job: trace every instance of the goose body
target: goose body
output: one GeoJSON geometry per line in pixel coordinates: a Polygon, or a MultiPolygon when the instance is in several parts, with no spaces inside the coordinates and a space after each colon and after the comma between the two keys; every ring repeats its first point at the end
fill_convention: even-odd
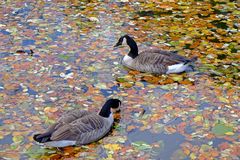
{"type": "Polygon", "coordinates": [[[152,73],[161,74],[180,73],[185,71],[191,69],[191,63],[197,60],[195,59],[197,58],[189,59],[178,54],[174,51],[168,51],[157,49],[149,49],[138,53],[138,48],[136,43],[130,36],[126,35],[123,35],[119,40],[115,47],[122,45],[124,39],[126,39],[126,44],[130,47],[130,51],[127,56],[126,54],[122,60],[122,64],[127,67],[131,69],[136,70],[143,72],[147,72],[152,73]]]}
{"type": "Polygon", "coordinates": [[[67,112],[62,115],[56,123],[49,127],[47,131],[42,134],[38,134],[34,135],[33,139],[38,142],[50,147],[63,147],[75,145],[82,145],[90,143],[98,140],[104,137],[110,130],[114,120],[111,112],[111,108],[117,108],[121,105],[121,101],[117,99],[109,99],[103,106],[99,113],[93,113],[88,111],[84,111],[76,109],[67,112]]]}

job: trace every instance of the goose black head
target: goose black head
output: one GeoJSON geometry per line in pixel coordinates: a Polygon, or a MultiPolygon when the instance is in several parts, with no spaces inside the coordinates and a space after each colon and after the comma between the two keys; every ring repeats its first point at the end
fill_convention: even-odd
{"type": "Polygon", "coordinates": [[[133,38],[127,35],[123,35],[125,36],[120,37],[118,41],[114,47],[117,47],[123,44],[124,39],[125,37],[127,45],[130,47],[130,50],[128,54],[130,57],[134,59],[134,58],[138,56],[138,49],[137,44],[133,39],[133,38]]]}
{"type": "Polygon", "coordinates": [[[121,105],[121,101],[118,99],[110,99],[106,101],[99,113],[100,116],[105,117],[109,117],[109,116],[111,113],[111,108],[114,110],[119,110],[119,108],[121,105]]]}
{"type": "Polygon", "coordinates": [[[124,42],[125,39],[127,44],[127,45],[131,46],[137,43],[133,40],[133,38],[126,34],[126,35],[120,37],[118,41],[115,45],[114,47],[117,47],[123,44],[124,42]]]}
{"type": "Polygon", "coordinates": [[[126,35],[121,37],[120,37],[118,41],[114,46],[114,47],[118,47],[118,46],[122,45],[124,38],[126,35]]]}

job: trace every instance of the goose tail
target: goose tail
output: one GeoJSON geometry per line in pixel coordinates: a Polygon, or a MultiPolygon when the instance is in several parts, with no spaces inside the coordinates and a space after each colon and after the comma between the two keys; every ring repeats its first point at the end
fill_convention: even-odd
{"type": "Polygon", "coordinates": [[[191,60],[191,62],[196,62],[198,58],[199,57],[195,56],[189,60],[191,60]]]}
{"type": "Polygon", "coordinates": [[[34,135],[33,138],[34,140],[40,143],[45,143],[51,141],[51,139],[50,139],[52,134],[50,132],[46,132],[48,133],[38,134],[34,135]]]}
{"type": "Polygon", "coordinates": [[[185,65],[189,63],[193,63],[193,62],[197,61],[198,57],[196,56],[192,58],[185,61],[184,64],[185,65]]]}
{"type": "Polygon", "coordinates": [[[174,65],[168,66],[168,69],[166,73],[168,74],[173,73],[180,73],[186,71],[186,72],[190,71],[194,71],[194,65],[191,63],[194,63],[197,59],[197,57],[193,57],[193,58],[185,60],[183,63],[176,64],[174,65]]]}

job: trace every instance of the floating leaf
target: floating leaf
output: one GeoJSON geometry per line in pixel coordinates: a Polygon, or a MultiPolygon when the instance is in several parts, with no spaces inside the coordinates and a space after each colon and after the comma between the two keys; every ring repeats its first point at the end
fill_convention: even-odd
{"type": "Polygon", "coordinates": [[[16,135],[18,136],[13,136],[13,142],[16,143],[21,143],[24,139],[24,137],[20,135],[16,135]]]}
{"type": "Polygon", "coordinates": [[[49,112],[53,113],[59,110],[57,109],[59,108],[53,107],[46,107],[45,109],[44,107],[44,112],[49,113],[49,112]]]}
{"type": "Polygon", "coordinates": [[[57,56],[60,58],[66,60],[67,60],[71,57],[68,55],[61,54],[57,56]]]}
{"type": "Polygon", "coordinates": [[[109,150],[113,150],[114,151],[122,149],[121,148],[119,144],[108,144],[104,145],[104,149],[105,148],[109,150]]]}
{"type": "Polygon", "coordinates": [[[120,84],[122,85],[121,86],[125,88],[129,88],[133,86],[133,83],[125,82],[120,84]]]}
{"type": "Polygon", "coordinates": [[[136,126],[132,125],[131,125],[127,127],[127,130],[128,132],[136,128],[136,126]]]}
{"type": "Polygon", "coordinates": [[[93,66],[89,66],[87,69],[88,71],[95,72],[96,70],[97,69],[93,66]]]}
{"type": "Polygon", "coordinates": [[[139,150],[148,150],[152,148],[152,146],[142,141],[138,141],[134,142],[131,144],[139,150]]]}
{"type": "Polygon", "coordinates": [[[228,135],[231,136],[235,134],[232,132],[226,132],[225,135],[228,135]]]}
{"type": "Polygon", "coordinates": [[[56,152],[55,150],[51,150],[46,148],[43,148],[43,147],[36,145],[29,147],[26,152],[26,153],[29,157],[34,158],[34,159],[39,158],[45,155],[56,153],[56,152]]]}
{"type": "Polygon", "coordinates": [[[203,117],[199,115],[197,115],[194,119],[195,122],[199,122],[203,121],[203,117]]]}
{"type": "Polygon", "coordinates": [[[190,160],[193,160],[197,158],[196,154],[195,153],[191,153],[189,157],[192,159],[190,160]]]}
{"type": "Polygon", "coordinates": [[[4,159],[156,159],[236,159],[239,155],[239,130],[237,125],[239,121],[239,49],[239,1],[209,0],[176,1],[158,0],[141,1],[133,0],[117,0],[110,3],[103,1],[76,0],[64,1],[39,1],[35,3],[18,0],[12,1],[6,0],[1,2],[5,8],[0,10],[1,15],[0,34],[1,39],[0,44],[1,48],[0,59],[1,68],[0,77],[0,156],[4,159]],[[118,98],[122,100],[121,112],[113,118],[117,119],[110,133],[99,142],[82,146],[79,151],[72,147],[64,148],[60,151],[39,147],[37,143],[33,142],[32,134],[41,133],[60,116],[63,111],[75,109],[97,112],[108,98],[118,98]],[[113,46],[123,34],[132,34],[139,48],[139,53],[147,49],[175,50],[181,55],[189,58],[197,56],[199,60],[193,63],[195,71],[185,73],[156,75],[148,73],[143,73],[122,67],[121,60],[129,51],[128,45],[115,50],[113,46]],[[162,140],[165,144],[162,150],[158,140],[162,140]],[[220,124],[214,122],[221,119],[220,124]],[[138,144],[138,140],[146,143],[138,144]],[[39,12],[34,8],[40,8],[39,12]]]}
{"type": "Polygon", "coordinates": [[[218,97],[220,101],[225,103],[229,103],[229,100],[221,96],[219,97],[218,97]]]}
{"type": "Polygon", "coordinates": [[[127,81],[122,77],[120,77],[116,79],[117,81],[122,83],[127,81]]]}
{"type": "Polygon", "coordinates": [[[233,133],[233,128],[223,123],[218,123],[212,128],[212,132],[215,134],[220,136],[225,134],[230,133],[230,135],[232,131],[233,133]]]}
{"type": "Polygon", "coordinates": [[[171,78],[175,81],[179,82],[183,80],[183,75],[173,75],[171,78]]]}

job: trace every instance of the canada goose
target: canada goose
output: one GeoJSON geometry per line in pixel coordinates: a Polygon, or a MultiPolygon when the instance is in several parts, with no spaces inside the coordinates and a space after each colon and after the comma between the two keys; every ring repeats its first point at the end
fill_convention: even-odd
{"type": "Polygon", "coordinates": [[[129,68],[143,72],[148,72],[158,74],[162,74],[179,73],[183,72],[187,70],[192,69],[191,62],[193,62],[197,60],[197,56],[191,59],[186,58],[180,55],[178,55],[176,51],[168,51],[157,49],[149,49],[138,53],[138,47],[136,43],[130,36],[126,35],[125,35],[121,37],[120,38],[117,43],[114,47],[116,47],[122,45],[122,44],[125,39],[127,44],[130,48],[130,50],[128,54],[129,55],[125,55],[122,61],[123,65],[129,68]]]}
{"type": "Polygon", "coordinates": [[[41,134],[37,134],[33,136],[34,140],[40,143],[44,143],[46,146],[53,147],[62,147],[76,145],[81,145],[90,143],[98,140],[105,136],[110,130],[114,120],[112,115],[111,108],[114,110],[118,110],[121,104],[121,101],[117,99],[108,99],[102,107],[99,113],[94,113],[87,111],[76,109],[68,111],[62,115],[58,121],[50,127],[45,133],[41,134]]]}

